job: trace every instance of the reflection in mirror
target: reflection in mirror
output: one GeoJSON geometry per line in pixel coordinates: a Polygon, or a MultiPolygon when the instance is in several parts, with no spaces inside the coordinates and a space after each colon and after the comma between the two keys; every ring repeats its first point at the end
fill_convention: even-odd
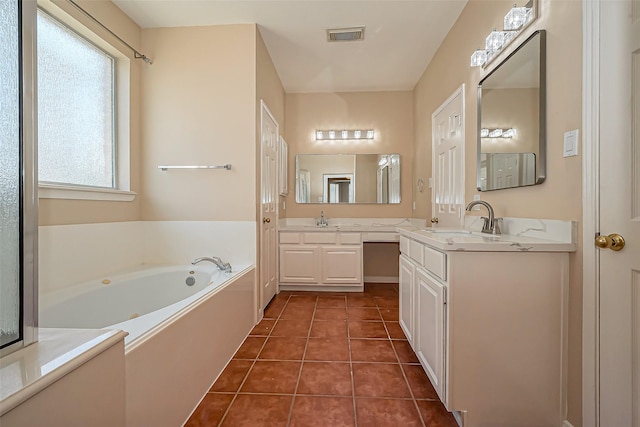
{"type": "Polygon", "coordinates": [[[356,154],[352,155],[342,154],[327,155],[323,154],[304,154],[296,156],[296,203],[400,203],[400,154],[356,154]]]}
{"type": "Polygon", "coordinates": [[[481,81],[478,87],[478,190],[485,191],[539,184],[543,182],[546,176],[545,101],[545,31],[541,30],[536,32],[519,46],[514,52],[481,81]]]}

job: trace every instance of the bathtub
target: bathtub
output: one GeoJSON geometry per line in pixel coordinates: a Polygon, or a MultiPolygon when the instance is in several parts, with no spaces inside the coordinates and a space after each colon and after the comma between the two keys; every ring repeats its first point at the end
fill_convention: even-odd
{"type": "Polygon", "coordinates": [[[40,327],[61,328],[119,329],[128,332],[125,344],[127,426],[171,426],[182,425],[218,376],[254,325],[255,267],[233,265],[233,273],[229,274],[219,271],[212,264],[147,268],[101,278],[76,286],[40,295],[40,327]]]}

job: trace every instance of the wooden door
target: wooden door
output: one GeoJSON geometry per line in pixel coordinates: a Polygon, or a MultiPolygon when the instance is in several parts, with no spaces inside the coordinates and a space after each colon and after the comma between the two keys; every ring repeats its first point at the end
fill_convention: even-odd
{"type": "Polygon", "coordinates": [[[261,220],[260,243],[260,309],[264,308],[274,296],[277,290],[277,219],[278,197],[277,184],[278,178],[277,171],[279,136],[279,128],[277,123],[264,102],[261,102],[261,220]]]}
{"type": "MultiPolygon", "coordinates": [[[[640,18],[640,1],[601,2],[600,83],[600,211],[599,232],[602,236],[617,233],[627,241],[620,252],[605,248],[599,250],[600,330],[599,354],[600,360],[599,379],[600,391],[599,426],[640,426],[640,18]]],[[[584,236],[588,240],[594,236],[584,236]]]]}
{"type": "Polygon", "coordinates": [[[465,203],[464,192],[464,85],[462,85],[433,113],[432,118],[432,173],[433,179],[432,202],[432,217],[438,218],[438,224],[448,226],[460,226],[463,220],[465,203]]]}

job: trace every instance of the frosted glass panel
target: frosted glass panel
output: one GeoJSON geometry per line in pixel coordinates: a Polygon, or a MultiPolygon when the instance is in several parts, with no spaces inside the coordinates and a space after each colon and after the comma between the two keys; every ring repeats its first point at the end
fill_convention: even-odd
{"type": "Polygon", "coordinates": [[[103,187],[114,187],[114,59],[103,51],[64,26],[42,11],[38,11],[37,28],[38,97],[39,181],[103,187]]]}
{"type": "Polygon", "coordinates": [[[19,81],[20,71],[19,67],[18,12],[17,1],[2,0],[0,4],[0,71],[0,83],[0,346],[4,346],[20,339],[20,202],[20,122],[19,81]]]}

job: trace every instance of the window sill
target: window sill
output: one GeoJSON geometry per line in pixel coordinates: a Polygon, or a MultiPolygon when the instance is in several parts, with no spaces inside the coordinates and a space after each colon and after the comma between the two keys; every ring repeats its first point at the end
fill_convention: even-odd
{"type": "Polygon", "coordinates": [[[39,198],[44,199],[60,199],[83,200],[116,201],[133,201],[137,194],[137,192],[112,189],[94,188],[69,186],[39,183],[39,198]]]}

